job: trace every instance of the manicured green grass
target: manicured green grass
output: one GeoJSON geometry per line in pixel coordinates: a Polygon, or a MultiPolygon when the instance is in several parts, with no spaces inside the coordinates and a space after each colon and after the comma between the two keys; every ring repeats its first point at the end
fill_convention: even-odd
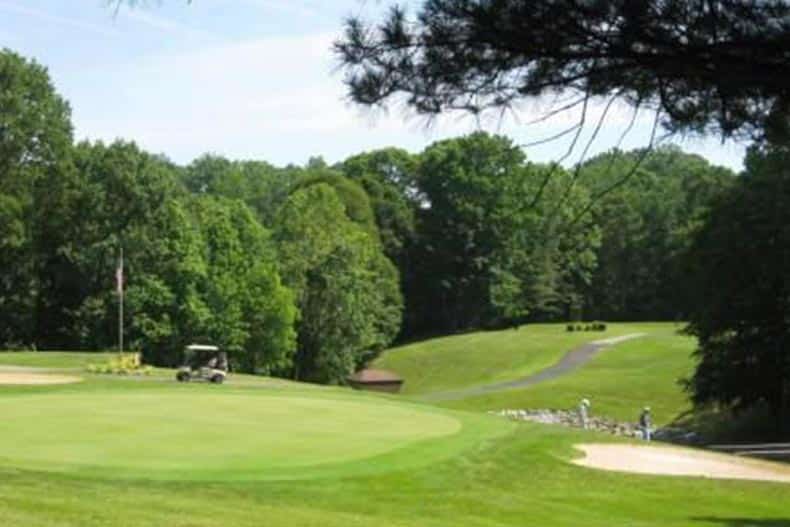
{"type": "Polygon", "coordinates": [[[536,324],[514,329],[486,332],[479,332],[433,339],[389,350],[375,362],[374,367],[395,371],[405,379],[403,390],[404,394],[421,394],[468,387],[515,379],[535,373],[558,362],[566,352],[588,342],[627,334],[651,331],[665,326],[661,324],[609,324],[606,332],[566,332],[566,324],[536,324]]]}
{"type": "Polygon", "coordinates": [[[0,352],[0,366],[10,366],[44,368],[52,368],[56,369],[67,368],[83,368],[89,364],[106,362],[114,353],[85,352],[81,353],[77,352],[68,352],[43,351],[39,352],[0,352]]]}
{"type": "Polygon", "coordinates": [[[369,526],[514,526],[535,525],[551,527],[632,525],[637,526],[784,526],[788,520],[789,485],[662,477],[636,476],[591,470],[569,464],[566,460],[574,456],[573,443],[590,439],[588,434],[534,425],[519,425],[510,433],[497,439],[488,439],[445,460],[422,467],[401,469],[398,465],[387,465],[374,474],[301,480],[234,483],[132,481],[5,469],[0,469],[0,521],[3,525],[33,527],[72,526],[88,527],[103,526],[135,527],[162,526],[319,526],[324,527],[369,526]]]}
{"type": "MultiPolygon", "coordinates": [[[[0,527],[155,527],[350,526],[416,527],[497,526],[595,527],[628,526],[784,527],[790,525],[790,485],[780,484],[633,475],[587,469],[568,462],[579,453],[572,446],[579,442],[616,441],[613,437],[557,427],[513,423],[480,413],[451,411],[397,397],[368,395],[337,388],[319,388],[265,379],[252,383],[245,377],[222,387],[205,384],[180,385],[164,377],[135,379],[87,376],[81,384],[38,387],[0,387],[0,527]]],[[[534,401],[543,405],[578,382],[582,391],[605,387],[593,400],[594,410],[629,411],[631,394],[656,394],[665,373],[682,370],[680,357],[689,352],[689,342],[672,335],[670,326],[651,326],[651,337],[611,347],[584,368],[566,377],[566,388],[545,386],[534,401]],[[608,382],[614,373],[623,379],[617,383],[608,382]]],[[[625,333],[637,332],[637,327],[625,325],[625,333]]]]}
{"type": "Polygon", "coordinates": [[[660,424],[669,422],[690,409],[687,396],[678,381],[690,375],[693,369],[692,353],[696,344],[692,338],[677,334],[678,326],[653,327],[647,336],[613,346],[602,351],[583,367],[565,376],[522,389],[509,390],[440,404],[448,407],[478,411],[511,408],[545,408],[560,409],[575,408],[583,397],[591,399],[593,413],[622,420],[635,421],[643,406],[651,406],[655,423],[660,424]]]}
{"type": "Polygon", "coordinates": [[[167,389],[134,390],[103,398],[89,390],[0,398],[0,462],[6,466],[121,478],[186,479],[251,479],[296,478],[302,470],[312,475],[314,467],[343,464],[356,469],[354,462],[412,448],[412,457],[428,462],[442,451],[430,447],[441,437],[443,448],[452,450],[466,432],[500,433],[491,420],[469,415],[457,415],[432,408],[354,394],[327,393],[320,396],[295,393],[263,393],[253,390],[228,390],[211,386],[179,386],[167,389]]]}

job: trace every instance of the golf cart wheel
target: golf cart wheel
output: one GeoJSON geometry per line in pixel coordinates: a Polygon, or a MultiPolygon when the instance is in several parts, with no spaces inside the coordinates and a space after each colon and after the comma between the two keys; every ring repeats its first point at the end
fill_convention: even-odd
{"type": "Polygon", "coordinates": [[[179,382],[187,382],[191,379],[188,373],[182,371],[177,373],[176,378],[179,382]]]}
{"type": "Polygon", "coordinates": [[[211,377],[210,381],[215,384],[222,384],[224,380],[224,376],[218,374],[211,377]]]}

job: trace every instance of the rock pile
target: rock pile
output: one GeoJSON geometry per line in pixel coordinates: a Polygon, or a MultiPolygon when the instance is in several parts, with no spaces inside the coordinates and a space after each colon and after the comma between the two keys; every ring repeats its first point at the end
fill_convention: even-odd
{"type": "MultiPolygon", "coordinates": [[[[582,423],[578,412],[570,410],[561,410],[539,409],[535,410],[517,409],[507,409],[499,411],[493,411],[492,414],[499,415],[513,420],[534,422],[544,424],[550,424],[581,428],[582,423]]],[[[589,416],[587,429],[626,437],[641,438],[642,432],[636,423],[620,422],[598,416],[589,416]]],[[[661,441],[682,444],[693,444],[698,442],[696,434],[676,427],[658,428],[653,433],[653,439],[661,441]]]]}

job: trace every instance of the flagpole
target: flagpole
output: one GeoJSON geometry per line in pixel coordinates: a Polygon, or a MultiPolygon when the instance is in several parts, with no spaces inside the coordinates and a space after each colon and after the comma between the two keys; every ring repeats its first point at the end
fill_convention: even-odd
{"type": "Polygon", "coordinates": [[[120,257],[119,270],[117,274],[117,278],[118,284],[117,284],[119,296],[119,354],[123,355],[124,321],[123,323],[124,315],[124,296],[123,273],[123,247],[120,248],[120,257]]]}

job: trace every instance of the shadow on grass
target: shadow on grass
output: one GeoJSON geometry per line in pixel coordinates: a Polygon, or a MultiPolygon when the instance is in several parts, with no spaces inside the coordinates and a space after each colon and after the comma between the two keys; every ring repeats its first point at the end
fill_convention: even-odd
{"type": "Polygon", "coordinates": [[[725,527],[790,527],[790,519],[766,519],[744,518],[731,518],[709,517],[695,517],[690,518],[695,521],[708,523],[725,527]]]}

